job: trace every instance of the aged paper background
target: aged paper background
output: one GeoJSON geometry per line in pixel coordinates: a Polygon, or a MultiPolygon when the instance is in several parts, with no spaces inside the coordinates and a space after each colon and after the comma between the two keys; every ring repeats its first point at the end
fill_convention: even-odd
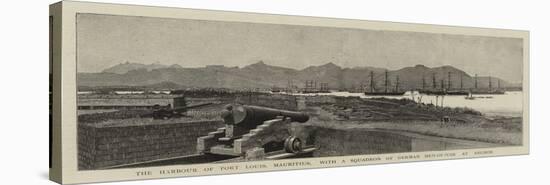
{"type": "MultiPolygon", "coordinates": [[[[86,182],[156,178],[182,176],[181,174],[171,175],[155,175],[140,177],[135,176],[136,171],[145,170],[152,171],[169,168],[188,168],[192,166],[166,167],[156,167],[145,169],[129,169],[102,171],[89,171],[81,172],[76,170],[76,115],[70,113],[76,110],[76,63],[75,32],[76,28],[75,21],[76,13],[89,13],[156,17],[177,18],[200,19],[226,21],[240,21],[262,23],[287,24],[337,27],[348,28],[410,31],[432,33],[446,33],[487,36],[524,38],[524,76],[523,80],[524,90],[524,146],[492,149],[492,154],[473,156],[467,156],[465,158],[522,154],[527,154],[529,147],[529,116],[528,112],[529,78],[528,63],[529,45],[528,32],[524,31],[456,27],[412,24],[349,20],[320,18],[241,13],[167,8],[86,3],[64,2],[63,28],[64,32],[62,44],[63,50],[63,80],[63,126],[62,130],[63,138],[63,174],[65,183],[80,182],[86,182]]],[[[189,176],[234,173],[252,172],[256,170],[239,170],[224,172],[203,172],[184,174],[189,176]]],[[[191,167],[199,169],[207,167],[226,166],[230,164],[205,164],[203,165],[195,165],[191,167]]],[[[295,159],[290,161],[314,162],[320,159],[295,159]]],[[[397,160],[395,161],[383,161],[380,163],[419,161],[417,160],[397,160]]],[[[335,157],[334,160],[355,158],[359,156],[351,156],[347,157],[335,157]]],[[[297,168],[268,169],[265,171],[274,170],[280,170],[301,169],[297,168]]],[[[380,157],[395,156],[400,154],[388,154],[386,155],[375,155],[380,157]]],[[[270,160],[260,162],[249,162],[256,164],[262,163],[271,164],[270,160]]],[[[436,159],[453,159],[462,157],[442,157],[436,159]]],[[[454,151],[455,152],[474,152],[478,150],[454,151]]],[[[312,165],[311,168],[324,167],[319,165],[312,165]]],[[[373,164],[377,163],[362,163],[356,165],[373,164]]],[[[248,163],[238,163],[237,165],[245,165],[248,163]]],[[[419,159],[423,161],[432,159],[419,159]]],[[[443,153],[451,151],[440,151],[443,153]]],[[[344,166],[353,164],[345,164],[344,166]]]]}

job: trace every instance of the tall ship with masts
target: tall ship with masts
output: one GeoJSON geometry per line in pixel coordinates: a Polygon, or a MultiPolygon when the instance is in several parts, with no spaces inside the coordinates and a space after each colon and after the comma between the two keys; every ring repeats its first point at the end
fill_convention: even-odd
{"type": "Polygon", "coordinates": [[[469,95],[470,93],[464,89],[463,76],[463,74],[460,75],[460,85],[458,89],[452,89],[451,80],[451,72],[448,72],[448,89],[446,93],[448,93],[445,95],[469,95]]]}
{"type": "Polygon", "coordinates": [[[306,80],[304,89],[300,92],[305,94],[312,93],[330,93],[329,87],[328,84],[323,82],[319,83],[315,80],[306,80]],[[318,88],[318,83],[321,86],[319,87],[318,88]]]}
{"type": "Polygon", "coordinates": [[[378,91],[376,87],[376,83],[374,80],[374,73],[372,70],[370,73],[370,87],[368,91],[364,92],[365,95],[372,96],[401,96],[405,94],[405,91],[402,91],[399,86],[399,76],[396,76],[396,79],[395,86],[393,90],[389,89],[391,88],[390,82],[388,78],[388,72],[386,69],[384,77],[384,87],[383,91],[378,91]]]}
{"type": "Polygon", "coordinates": [[[478,80],[477,73],[474,78],[474,89],[471,90],[471,94],[505,94],[505,91],[501,89],[501,83],[500,79],[497,79],[497,88],[494,88],[492,82],[493,80],[491,76],[489,76],[488,87],[487,89],[479,89],[478,86],[478,80]]]}
{"type": "Polygon", "coordinates": [[[434,72],[432,75],[432,88],[427,90],[426,86],[426,82],[424,76],[423,79],[423,86],[421,91],[420,89],[420,93],[430,95],[468,95],[469,93],[468,91],[464,90],[463,76],[461,75],[460,81],[460,85],[458,89],[453,89],[452,85],[451,76],[451,72],[448,72],[447,78],[447,82],[445,85],[445,80],[443,79],[440,80],[440,86],[438,89],[437,85],[436,76],[434,72]]]}

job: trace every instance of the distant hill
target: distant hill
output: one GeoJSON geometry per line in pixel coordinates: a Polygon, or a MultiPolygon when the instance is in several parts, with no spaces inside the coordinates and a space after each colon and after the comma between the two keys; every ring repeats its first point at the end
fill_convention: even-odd
{"type": "Polygon", "coordinates": [[[125,74],[130,71],[137,70],[146,69],[144,70],[150,71],[154,69],[169,68],[182,68],[182,67],[176,64],[169,66],[164,65],[156,63],[150,64],[145,64],[133,63],[125,62],[127,63],[122,63],[106,69],[101,72],[106,73],[125,74]]]}
{"type": "MultiPolygon", "coordinates": [[[[158,88],[175,89],[181,87],[209,87],[232,88],[258,88],[287,87],[290,83],[302,89],[307,80],[314,80],[319,83],[327,83],[331,89],[357,89],[361,87],[370,87],[370,74],[373,73],[373,80],[377,89],[384,88],[385,80],[385,71],[388,71],[388,81],[390,89],[394,89],[399,76],[399,88],[403,90],[418,89],[424,87],[429,88],[433,87],[435,76],[435,84],[438,89],[443,81],[444,86],[448,87],[450,73],[451,88],[456,89],[460,88],[460,83],[465,89],[474,87],[474,77],[457,68],[450,66],[445,66],[430,68],[423,65],[418,65],[395,70],[387,70],[382,68],[366,67],[343,68],[333,63],[329,63],[318,66],[309,66],[301,70],[269,65],[261,61],[241,68],[218,65],[195,68],[184,68],[178,65],[171,65],[126,63],[116,65],[99,73],[79,73],[78,78],[79,86],[95,87],[100,86],[148,86],[158,88]]],[[[522,84],[513,84],[492,76],[492,86],[497,87],[500,80],[500,87],[518,87],[522,84]]],[[[478,79],[478,88],[487,88],[489,84],[489,77],[481,76],[478,79]]]]}

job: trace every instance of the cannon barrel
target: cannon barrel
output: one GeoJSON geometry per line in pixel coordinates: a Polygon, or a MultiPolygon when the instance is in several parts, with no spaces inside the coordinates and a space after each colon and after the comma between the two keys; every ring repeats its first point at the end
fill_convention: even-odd
{"type": "Polygon", "coordinates": [[[204,107],[205,106],[212,105],[212,103],[202,103],[204,104],[199,104],[182,107],[174,108],[164,108],[152,111],[152,112],[146,114],[142,114],[141,117],[152,117],[155,119],[161,119],[176,118],[184,116],[187,111],[188,110],[196,108],[204,107]]]}
{"type": "Polygon", "coordinates": [[[265,121],[277,118],[279,115],[286,118],[290,118],[294,122],[298,122],[303,123],[309,121],[309,116],[306,114],[301,112],[291,111],[284,110],[271,108],[257,106],[239,105],[234,106],[232,111],[234,123],[236,125],[248,127],[254,127],[261,124],[265,121]]]}
{"type": "Polygon", "coordinates": [[[191,105],[183,107],[174,108],[173,111],[176,112],[184,112],[190,109],[193,109],[202,107],[214,104],[212,103],[203,103],[201,104],[191,105]]]}

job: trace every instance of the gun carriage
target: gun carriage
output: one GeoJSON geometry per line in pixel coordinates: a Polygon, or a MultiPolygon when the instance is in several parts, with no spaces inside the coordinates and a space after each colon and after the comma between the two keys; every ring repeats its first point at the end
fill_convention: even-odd
{"type": "Polygon", "coordinates": [[[281,158],[293,156],[305,153],[310,153],[316,149],[306,146],[305,140],[293,133],[291,124],[296,123],[304,123],[309,120],[309,116],[304,113],[257,106],[241,105],[228,105],[222,113],[222,117],[226,126],[208,134],[207,136],[199,137],[197,142],[197,149],[200,153],[207,154],[211,154],[237,156],[241,156],[248,160],[252,159],[277,158],[273,156],[268,156],[268,154],[277,154],[281,158]]]}

